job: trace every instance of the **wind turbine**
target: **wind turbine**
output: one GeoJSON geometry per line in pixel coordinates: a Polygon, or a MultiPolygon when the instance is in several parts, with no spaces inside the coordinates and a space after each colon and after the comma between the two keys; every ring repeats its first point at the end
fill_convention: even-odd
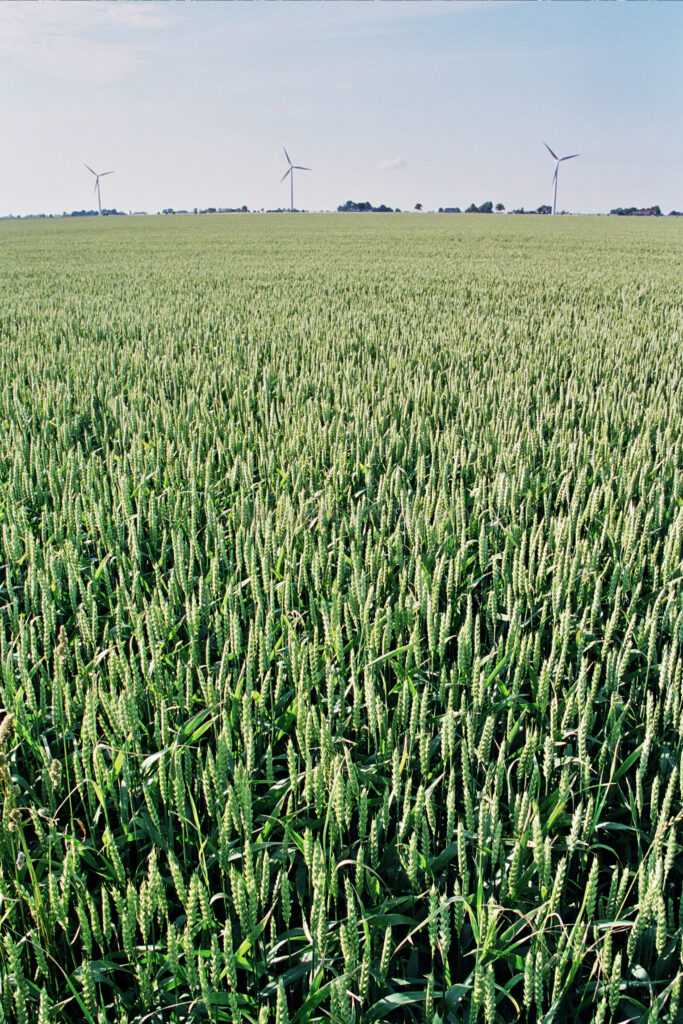
{"type": "Polygon", "coordinates": [[[555,170],[553,178],[554,186],[554,193],[552,213],[555,216],[556,210],[557,188],[559,165],[559,163],[564,161],[578,157],[581,154],[573,154],[559,158],[548,145],[548,144],[544,142],[546,148],[556,162],[555,170]]]}
{"type": "Polygon", "coordinates": [[[285,147],[283,145],[283,149],[289,166],[279,183],[282,183],[289,174],[290,178],[290,211],[293,212],[294,210],[293,182],[294,178],[293,171],[296,169],[300,170],[311,171],[311,168],[298,165],[293,165],[285,147]]]}
{"type": "Polygon", "coordinates": [[[94,175],[96,179],[94,189],[97,193],[98,199],[98,205],[99,215],[102,216],[100,185],[100,178],[115,172],[112,171],[96,173],[88,164],[84,164],[89,171],[94,175]]]}

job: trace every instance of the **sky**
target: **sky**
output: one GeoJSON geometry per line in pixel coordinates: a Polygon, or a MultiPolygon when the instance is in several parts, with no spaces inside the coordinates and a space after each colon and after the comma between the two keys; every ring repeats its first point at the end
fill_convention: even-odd
{"type": "Polygon", "coordinates": [[[254,3],[80,0],[44,3],[0,0],[0,214],[54,213],[95,207],[94,180],[84,165],[115,173],[101,180],[103,205],[125,211],[242,206],[266,209],[289,205],[289,185],[278,181],[287,168],[283,145],[295,162],[314,168],[295,177],[295,205],[310,210],[334,209],[348,199],[407,209],[503,202],[508,209],[551,203],[554,165],[543,140],[559,155],[581,154],[560,167],[558,207],[575,212],[608,212],[612,207],[659,204],[664,212],[683,206],[683,3],[672,0],[606,2],[445,0],[288,0],[254,3]]]}

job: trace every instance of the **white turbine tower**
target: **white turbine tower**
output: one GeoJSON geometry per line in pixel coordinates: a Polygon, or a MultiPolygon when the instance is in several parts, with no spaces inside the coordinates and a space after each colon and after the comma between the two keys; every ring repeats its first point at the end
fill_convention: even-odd
{"type": "Polygon", "coordinates": [[[578,157],[581,154],[573,154],[559,158],[548,145],[548,144],[544,142],[546,148],[556,162],[555,170],[553,178],[554,186],[554,192],[552,214],[555,215],[556,211],[557,188],[559,165],[559,163],[564,161],[578,157]]]}
{"type": "Polygon", "coordinates": [[[289,174],[290,178],[290,211],[294,212],[294,202],[293,183],[294,177],[293,172],[295,169],[300,170],[311,171],[311,168],[298,165],[293,165],[285,147],[283,145],[283,149],[289,166],[287,170],[280,180],[281,184],[289,174]]]}
{"type": "Polygon", "coordinates": [[[102,215],[100,184],[100,178],[115,172],[112,171],[96,173],[88,164],[84,164],[89,171],[94,175],[96,180],[95,183],[94,190],[97,194],[98,200],[98,207],[99,215],[102,215]]]}

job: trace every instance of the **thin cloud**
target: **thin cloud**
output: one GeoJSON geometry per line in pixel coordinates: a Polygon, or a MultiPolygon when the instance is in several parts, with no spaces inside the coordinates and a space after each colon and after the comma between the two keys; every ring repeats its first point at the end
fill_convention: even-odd
{"type": "Polygon", "coordinates": [[[0,54],[17,61],[30,70],[36,70],[63,78],[88,81],[112,81],[129,75],[147,63],[158,50],[158,39],[144,38],[147,33],[156,33],[178,21],[177,17],[164,6],[133,3],[75,3],[64,0],[60,3],[37,3],[17,1],[13,3],[0,3],[0,54]]]}
{"type": "Polygon", "coordinates": [[[377,166],[380,170],[387,171],[392,171],[403,170],[406,166],[406,162],[405,158],[395,157],[393,158],[388,158],[380,160],[377,166]]]}
{"type": "MultiPolygon", "coordinates": [[[[113,3],[101,2],[98,6],[101,15],[113,24],[122,27],[129,27],[137,29],[159,29],[168,27],[178,23],[182,18],[173,12],[169,4],[151,3],[147,0],[143,3],[136,3],[131,0],[122,3],[118,0],[113,3]]],[[[82,7],[82,0],[75,3],[68,3],[72,7],[82,7]]]]}
{"type": "MultiPolygon", "coordinates": [[[[378,0],[374,2],[360,2],[352,3],[347,0],[327,0],[324,4],[311,5],[304,2],[282,4],[283,9],[315,6],[317,15],[322,19],[319,23],[320,31],[341,38],[367,37],[384,34],[388,31],[412,32],[417,22],[427,22],[433,19],[448,19],[467,14],[475,15],[493,11],[519,3],[519,0],[378,0]]],[[[254,20],[254,28],[262,30],[262,24],[254,20]]],[[[291,26],[284,31],[292,31],[291,26]]],[[[281,31],[279,23],[277,29],[281,31]]]]}

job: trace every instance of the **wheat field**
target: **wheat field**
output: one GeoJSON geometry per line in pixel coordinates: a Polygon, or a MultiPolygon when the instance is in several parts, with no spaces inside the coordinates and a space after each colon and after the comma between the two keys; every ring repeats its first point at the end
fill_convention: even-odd
{"type": "Polygon", "coordinates": [[[0,233],[0,1023],[323,1022],[677,1022],[683,973],[683,310],[680,291],[683,235],[674,221],[421,215],[247,216],[3,222],[0,233]]]}

